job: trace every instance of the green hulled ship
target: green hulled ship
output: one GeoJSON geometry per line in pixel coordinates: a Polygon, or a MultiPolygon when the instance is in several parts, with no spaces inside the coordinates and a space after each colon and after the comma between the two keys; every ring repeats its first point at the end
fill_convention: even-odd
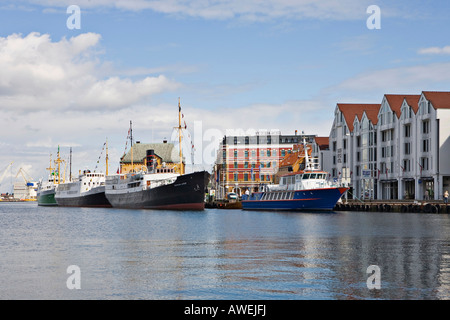
{"type": "Polygon", "coordinates": [[[50,172],[46,181],[41,179],[38,183],[37,197],[37,201],[39,206],[57,206],[57,201],[56,203],[55,197],[56,191],[59,185],[60,179],[60,164],[62,161],[60,157],[59,146],[58,149],[57,158],[54,163],[57,164],[58,168],[52,166],[52,161],[50,156],[50,166],[46,169],[50,172]]]}

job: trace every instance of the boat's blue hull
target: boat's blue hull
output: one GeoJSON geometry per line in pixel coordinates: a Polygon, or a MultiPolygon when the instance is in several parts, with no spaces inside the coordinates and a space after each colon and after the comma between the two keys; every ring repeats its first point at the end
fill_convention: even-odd
{"type": "Polygon", "coordinates": [[[254,193],[249,196],[244,196],[242,202],[242,209],[247,210],[315,210],[324,211],[333,210],[337,202],[348,189],[349,188],[324,188],[320,189],[301,190],[293,191],[275,191],[254,193]]]}

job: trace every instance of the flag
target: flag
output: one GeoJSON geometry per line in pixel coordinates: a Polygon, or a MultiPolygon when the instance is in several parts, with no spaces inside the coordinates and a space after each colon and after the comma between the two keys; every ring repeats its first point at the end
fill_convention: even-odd
{"type": "Polygon", "coordinates": [[[387,178],[388,172],[388,168],[386,167],[385,172],[387,178]]]}
{"type": "Polygon", "coordinates": [[[401,165],[402,172],[405,172],[405,168],[402,166],[401,165]]]}

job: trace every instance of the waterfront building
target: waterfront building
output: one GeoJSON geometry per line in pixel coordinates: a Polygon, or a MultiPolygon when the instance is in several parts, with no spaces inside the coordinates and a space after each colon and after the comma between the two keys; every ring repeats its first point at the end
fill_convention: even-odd
{"type": "Polygon", "coordinates": [[[381,104],[337,104],[332,128],[330,132],[331,170],[332,177],[343,185],[351,188],[349,195],[361,199],[393,200],[404,199],[426,200],[430,199],[439,200],[450,185],[450,126],[450,92],[440,92],[424,91],[419,95],[387,94],[383,96],[381,104]]]}
{"type": "Polygon", "coordinates": [[[319,149],[315,141],[315,135],[297,135],[297,131],[294,135],[282,135],[280,131],[262,131],[254,132],[247,135],[234,135],[224,136],[218,150],[217,158],[213,174],[214,179],[213,184],[213,188],[217,191],[216,198],[224,198],[228,192],[234,192],[241,196],[246,190],[253,191],[258,190],[263,184],[270,184],[275,182],[275,177],[279,169],[280,161],[292,152],[294,145],[297,145],[305,139],[307,143],[312,144],[312,158],[319,158],[319,149]]]}
{"type": "Polygon", "coordinates": [[[428,199],[441,200],[446,189],[449,190],[450,182],[450,110],[450,92],[441,92],[423,91],[419,100],[415,123],[416,127],[415,148],[416,154],[414,159],[417,164],[415,167],[415,187],[416,199],[428,199]]]}
{"type": "Polygon", "coordinates": [[[376,134],[375,130],[377,121],[376,116],[381,104],[337,103],[335,110],[335,115],[329,138],[329,143],[331,154],[331,168],[330,172],[332,179],[343,186],[350,187],[347,198],[360,197],[374,198],[374,184],[372,171],[376,169],[374,156],[376,140],[376,134]],[[367,180],[372,180],[363,182],[363,177],[367,180]]]}
{"type": "Polygon", "coordinates": [[[154,169],[158,172],[163,173],[172,172],[176,173],[183,172],[180,166],[184,166],[184,163],[180,163],[179,149],[172,143],[168,143],[165,139],[162,143],[141,143],[138,141],[133,145],[132,152],[131,149],[120,159],[120,173],[127,173],[133,170],[136,172],[146,168],[149,164],[147,161],[150,155],[154,160],[154,169]]]}

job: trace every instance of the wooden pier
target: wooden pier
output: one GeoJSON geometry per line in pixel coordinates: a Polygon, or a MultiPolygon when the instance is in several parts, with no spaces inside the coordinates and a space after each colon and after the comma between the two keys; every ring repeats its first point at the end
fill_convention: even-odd
{"type": "Polygon", "coordinates": [[[443,203],[443,201],[403,201],[399,200],[367,201],[362,202],[353,200],[353,201],[338,203],[333,210],[338,211],[362,211],[385,212],[421,213],[450,213],[450,205],[443,203]]]}

